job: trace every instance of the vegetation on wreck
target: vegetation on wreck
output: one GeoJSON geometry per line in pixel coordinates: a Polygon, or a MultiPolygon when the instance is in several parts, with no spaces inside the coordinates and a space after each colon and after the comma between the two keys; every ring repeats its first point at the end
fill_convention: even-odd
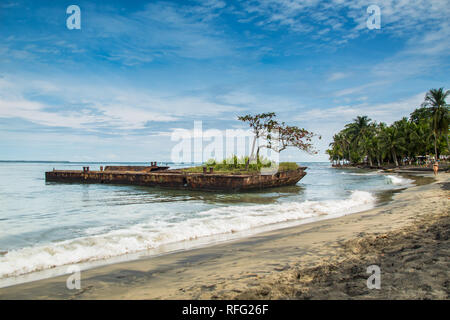
{"type": "Polygon", "coordinates": [[[322,136],[318,136],[312,132],[300,127],[288,125],[284,122],[279,122],[276,118],[276,113],[271,112],[252,115],[239,116],[238,120],[248,124],[254,135],[250,156],[246,159],[246,169],[248,169],[251,162],[255,162],[259,161],[260,151],[263,148],[270,149],[278,153],[280,153],[289,147],[293,147],[311,154],[318,153],[313,147],[312,140],[316,135],[320,140],[322,136]],[[266,143],[259,144],[261,139],[266,143]],[[256,148],[256,155],[255,152],[255,146],[256,148]]]}
{"type": "MultiPolygon", "coordinates": [[[[277,164],[261,157],[257,161],[256,163],[248,163],[249,157],[237,157],[235,154],[234,156],[219,162],[214,159],[210,159],[202,165],[183,169],[182,170],[189,173],[203,173],[203,167],[213,168],[215,174],[258,174],[261,172],[261,168],[268,168],[277,164]]],[[[278,172],[295,170],[300,167],[294,162],[280,162],[278,165],[278,172]]]]}
{"type": "MultiPolygon", "coordinates": [[[[294,162],[284,162],[276,163],[260,156],[260,149],[265,148],[270,149],[275,152],[280,153],[289,147],[293,147],[308,153],[318,153],[313,149],[312,139],[317,135],[303,128],[295,126],[288,125],[284,122],[278,121],[274,112],[251,115],[239,116],[238,120],[248,124],[254,135],[250,156],[239,157],[235,155],[230,158],[219,161],[212,159],[200,166],[182,169],[186,172],[197,173],[203,172],[203,167],[213,168],[214,173],[225,174],[259,174],[262,168],[278,167],[278,172],[289,171],[298,169],[300,167],[294,162]]],[[[318,136],[319,140],[322,137],[318,136]]]]}

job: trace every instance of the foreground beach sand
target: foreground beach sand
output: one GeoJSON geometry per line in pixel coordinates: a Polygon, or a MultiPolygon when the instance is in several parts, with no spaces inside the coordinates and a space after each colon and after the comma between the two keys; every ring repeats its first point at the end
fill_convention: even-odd
{"type": "Polygon", "coordinates": [[[66,285],[67,275],[0,289],[0,299],[356,299],[450,299],[450,256],[449,173],[441,173],[433,183],[410,188],[393,196],[393,201],[371,210],[346,216],[264,233],[235,241],[197,249],[96,268],[81,272],[81,290],[67,290],[66,285]],[[369,275],[365,272],[369,265],[378,265],[381,270],[381,289],[369,290],[366,285],[369,275]]]}

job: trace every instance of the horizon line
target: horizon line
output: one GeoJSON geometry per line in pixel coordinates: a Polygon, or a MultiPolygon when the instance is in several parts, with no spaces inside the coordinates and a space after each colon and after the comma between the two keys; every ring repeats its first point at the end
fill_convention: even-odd
{"type": "MultiPolygon", "coordinates": [[[[149,163],[153,161],[96,161],[98,160],[92,161],[80,161],[60,160],[62,161],[54,160],[1,160],[0,158],[0,163],[12,162],[33,163],[91,163],[95,164],[108,163],[149,163]]],[[[184,162],[162,161],[155,161],[157,162],[170,164],[168,163],[175,164],[201,164],[205,162],[184,162]]],[[[280,161],[283,162],[315,162],[319,163],[324,162],[331,162],[329,161],[280,161]]]]}

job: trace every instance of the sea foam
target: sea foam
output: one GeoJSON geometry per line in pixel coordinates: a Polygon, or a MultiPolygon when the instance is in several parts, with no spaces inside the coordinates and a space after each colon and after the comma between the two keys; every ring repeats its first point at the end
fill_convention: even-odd
{"type": "Polygon", "coordinates": [[[192,240],[212,236],[239,232],[286,222],[304,223],[320,219],[334,218],[348,214],[369,209],[375,205],[376,199],[371,193],[363,191],[354,191],[347,199],[335,200],[293,202],[265,205],[237,206],[228,206],[211,209],[199,213],[194,217],[184,221],[175,223],[148,222],[123,229],[111,231],[98,235],[93,235],[59,242],[13,250],[0,257],[0,279],[71,264],[92,261],[96,261],[131,253],[157,248],[162,245],[192,240]]]}
{"type": "Polygon", "coordinates": [[[394,175],[387,175],[386,177],[391,184],[398,186],[405,186],[410,185],[414,182],[413,180],[409,179],[394,175]]]}

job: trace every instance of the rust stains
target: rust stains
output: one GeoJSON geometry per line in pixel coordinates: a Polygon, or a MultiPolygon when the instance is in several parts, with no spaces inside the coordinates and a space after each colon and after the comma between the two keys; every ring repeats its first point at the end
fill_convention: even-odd
{"type": "Polygon", "coordinates": [[[130,166],[106,166],[103,171],[71,170],[54,170],[45,173],[46,181],[57,182],[86,183],[100,183],[167,187],[165,188],[196,190],[215,191],[215,190],[230,191],[261,189],[295,184],[306,175],[305,171],[306,167],[300,167],[294,170],[279,172],[273,175],[236,175],[216,174],[210,171],[206,174],[200,173],[188,173],[176,170],[167,170],[168,167],[159,167],[155,170],[155,166],[148,167],[130,166]]]}

